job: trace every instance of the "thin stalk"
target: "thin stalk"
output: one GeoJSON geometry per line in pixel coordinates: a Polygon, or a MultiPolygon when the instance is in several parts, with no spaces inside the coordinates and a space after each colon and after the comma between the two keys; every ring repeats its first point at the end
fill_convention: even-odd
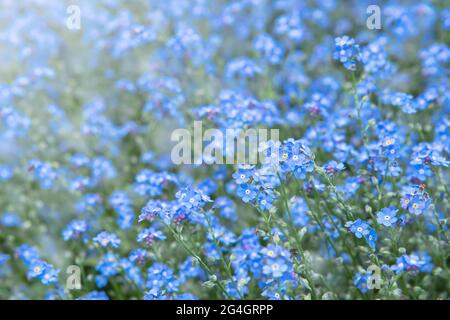
{"type": "MultiPolygon", "coordinates": [[[[204,270],[206,272],[211,276],[216,276],[213,272],[200,256],[195,253],[181,238],[175,230],[169,225],[163,222],[165,225],[171,232],[174,237],[178,243],[180,243],[187,252],[198,261],[200,265],[204,270]]],[[[231,297],[221,283],[217,279],[216,283],[219,288],[227,298],[231,299],[231,297]]]]}
{"type": "Polygon", "coordinates": [[[312,299],[317,299],[317,296],[314,283],[313,282],[310,273],[308,263],[306,260],[303,248],[302,249],[301,241],[298,236],[293,220],[293,217],[291,212],[289,206],[287,199],[287,194],[281,177],[279,173],[277,173],[278,177],[280,181],[282,196],[288,215],[289,220],[288,225],[294,238],[297,249],[299,252],[303,262],[305,266],[305,277],[310,285],[311,291],[311,295],[312,299]]]}

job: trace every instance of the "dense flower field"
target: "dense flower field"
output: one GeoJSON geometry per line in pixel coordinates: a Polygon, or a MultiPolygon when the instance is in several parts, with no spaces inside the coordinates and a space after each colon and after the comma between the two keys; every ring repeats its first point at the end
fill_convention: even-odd
{"type": "Polygon", "coordinates": [[[179,0],[121,1],[117,0],[29,1],[1,0],[0,13],[0,299],[446,299],[450,297],[449,201],[450,105],[449,74],[450,10],[444,1],[230,0],[179,0]],[[182,128],[192,131],[194,122],[200,121],[205,129],[279,129],[279,136],[258,147],[263,160],[255,164],[220,164],[216,153],[190,165],[173,162],[173,131],[182,128]]]}

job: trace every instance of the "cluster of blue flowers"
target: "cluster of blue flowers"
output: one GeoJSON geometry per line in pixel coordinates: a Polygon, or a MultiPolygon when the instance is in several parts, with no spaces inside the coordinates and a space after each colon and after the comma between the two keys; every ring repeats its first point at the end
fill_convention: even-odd
{"type": "Polygon", "coordinates": [[[46,262],[40,258],[40,255],[36,248],[32,247],[28,245],[24,244],[17,248],[14,254],[15,257],[22,260],[27,269],[26,275],[28,279],[38,279],[42,284],[47,285],[53,284],[58,285],[58,275],[60,270],[55,268],[54,266],[46,262]]]}
{"type": "MultiPolygon", "coordinates": [[[[369,29],[366,24],[368,0],[339,1],[267,0],[158,0],[142,1],[80,0],[80,26],[74,28],[63,1],[22,3],[8,0],[0,9],[1,70],[0,89],[0,299],[450,299],[450,170],[450,68],[450,14],[445,1],[386,0],[380,4],[382,29],[369,29]],[[279,129],[279,140],[270,137],[259,145],[259,163],[211,164],[219,154],[204,156],[204,164],[176,165],[171,158],[173,129],[190,128],[193,121],[202,121],[203,130],[279,129]]],[[[226,145],[223,156],[235,152],[226,145]]]]}

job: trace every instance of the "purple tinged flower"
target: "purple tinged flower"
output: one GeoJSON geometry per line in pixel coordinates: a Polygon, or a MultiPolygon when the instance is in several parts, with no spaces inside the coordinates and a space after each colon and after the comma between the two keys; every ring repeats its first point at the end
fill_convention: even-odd
{"type": "Polygon", "coordinates": [[[144,249],[140,248],[139,248],[132,251],[129,256],[129,260],[132,262],[135,262],[140,265],[144,264],[145,261],[148,256],[148,251],[144,249]]]}
{"type": "Polygon", "coordinates": [[[409,207],[412,197],[412,195],[406,195],[403,197],[402,198],[400,202],[401,206],[403,209],[407,209],[409,207]]]}
{"type": "Polygon", "coordinates": [[[427,178],[433,176],[433,173],[428,165],[426,165],[416,164],[409,167],[409,174],[411,181],[426,182],[427,178]]]}
{"type": "Polygon", "coordinates": [[[424,201],[419,198],[418,196],[414,196],[408,207],[408,210],[409,212],[415,214],[413,215],[418,215],[422,214],[426,206],[424,201]]]}
{"type": "Polygon", "coordinates": [[[402,194],[402,198],[400,202],[402,207],[407,210],[411,213],[417,216],[425,213],[431,203],[432,199],[430,198],[428,194],[425,190],[423,186],[415,185],[409,186],[404,188],[402,194]]]}
{"type": "Polygon", "coordinates": [[[396,264],[389,267],[396,273],[400,273],[405,271],[409,271],[413,273],[422,272],[426,272],[428,273],[432,271],[433,267],[432,259],[430,255],[425,252],[415,252],[409,255],[403,255],[397,259],[396,264]]]}
{"type": "Polygon", "coordinates": [[[74,221],[70,222],[62,234],[64,240],[66,241],[70,239],[78,239],[90,228],[85,220],[72,220],[74,221]]]}
{"type": "Polygon", "coordinates": [[[344,164],[343,163],[339,163],[333,160],[331,161],[330,161],[323,166],[324,171],[329,175],[332,176],[344,170],[345,168],[344,164]]]}
{"type": "Polygon", "coordinates": [[[448,167],[450,163],[442,154],[442,146],[438,144],[432,144],[424,142],[413,147],[413,152],[412,157],[411,164],[416,165],[427,165],[448,167]]]}
{"type": "Polygon", "coordinates": [[[137,242],[145,242],[148,246],[152,245],[155,240],[165,240],[166,236],[162,233],[163,232],[152,227],[149,228],[145,229],[140,232],[137,237],[137,242]]]}
{"type": "Polygon", "coordinates": [[[147,221],[153,221],[161,212],[161,208],[157,206],[156,202],[150,201],[141,209],[141,214],[139,215],[138,222],[147,221]]]}

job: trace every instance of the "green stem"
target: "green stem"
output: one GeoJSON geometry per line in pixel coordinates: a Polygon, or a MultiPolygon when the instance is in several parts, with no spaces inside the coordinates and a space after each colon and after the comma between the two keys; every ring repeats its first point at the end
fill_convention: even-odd
{"type": "Polygon", "coordinates": [[[226,271],[231,282],[233,283],[240,298],[240,299],[244,298],[240,292],[238,285],[234,279],[231,271],[230,264],[226,262],[224,256],[216,238],[214,234],[214,231],[211,226],[209,218],[208,218],[206,213],[202,210],[208,225],[208,230],[210,233],[213,239],[213,241],[218,252],[222,263],[226,271]]]}
{"type": "Polygon", "coordinates": [[[353,95],[356,106],[357,116],[358,121],[361,128],[361,131],[363,143],[367,150],[367,145],[368,143],[367,138],[366,129],[364,126],[361,115],[361,103],[357,93],[357,81],[354,72],[351,73],[352,79],[352,81],[353,95]]]}
{"type": "Polygon", "coordinates": [[[282,196],[288,215],[289,220],[288,225],[294,238],[297,249],[305,266],[305,277],[310,285],[311,291],[311,295],[312,299],[317,299],[317,296],[314,283],[312,280],[309,269],[308,262],[306,259],[298,234],[295,227],[293,217],[288,203],[286,190],[281,177],[279,173],[277,173],[278,177],[280,181],[282,196]]]}
{"type": "Polygon", "coordinates": [[[386,180],[389,167],[390,163],[389,158],[386,163],[386,165],[382,180],[381,185],[378,184],[378,182],[377,181],[378,196],[378,210],[381,210],[383,206],[383,193],[385,181],[386,180]]]}
{"type": "MultiPolygon", "coordinates": [[[[210,277],[215,276],[215,275],[209,267],[203,260],[200,256],[195,253],[182,239],[179,235],[170,225],[163,222],[165,226],[169,229],[172,234],[177,242],[181,244],[186,251],[193,257],[197,260],[204,271],[208,273],[210,277]]],[[[220,281],[216,280],[215,282],[219,288],[227,298],[231,299],[231,297],[220,282],[220,281]]]]}

